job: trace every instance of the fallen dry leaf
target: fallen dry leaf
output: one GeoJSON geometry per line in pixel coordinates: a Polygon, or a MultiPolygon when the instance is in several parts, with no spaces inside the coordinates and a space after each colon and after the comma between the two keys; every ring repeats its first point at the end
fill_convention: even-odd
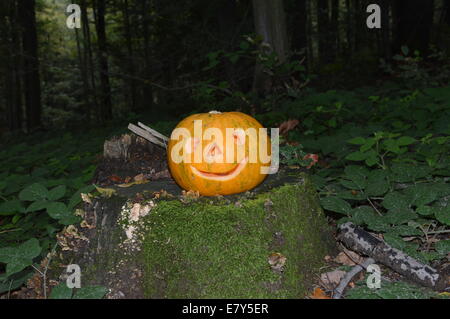
{"type": "Polygon", "coordinates": [[[182,191],[182,196],[184,197],[195,198],[199,198],[200,196],[199,191],[195,191],[189,190],[191,191],[182,191]]]}
{"type": "Polygon", "coordinates": [[[308,154],[306,155],[305,155],[303,159],[305,160],[309,159],[312,160],[308,166],[305,168],[309,169],[316,164],[319,160],[319,156],[316,154],[308,154]]]}
{"type": "Polygon", "coordinates": [[[273,254],[269,255],[268,261],[272,269],[272,270],[280,272],[283,271],[287,258],[283,255],[280,253],[271,253],[273,254]]]}
{"type": "Polygon", "coordinates": [[[108,177],[108,179],[115,183],[120,183],[122,182],[122,178],[116,175],[112,175],[108,177]]]}
{"type": "Polygon", "coordinates": [[[299,123],[300,122],[296,119],[290,119],[290,120],[283,122],[279,127],[279,134],[281,135],[285,135],[290,131],[296,127],[299,123]]]}
{"type": "Polygon", "coordinates": [[[171,176],[171,175],[168,169],[161,171],[156,173],[152,175],[152,179],[157,180],[157,179],[166,178],[170,178],[171,176]]]}
{"type": "Polygon", "coordinates": [[[117,187],[125,188],[130,187],[134,185],[145,184],[149,182],[150,181],[146,179],[142,179],[144,180],[134,181],[129,183],[119,184],[118,183],[117,187]]]}
{"type": "Polygon", "coordinates": [[[101,188],[97,186],[94,185],[99,193],[103,196],[107,198],[109,198],[116,194],[116,190],[115,190],[111,188],[101,188]]]}
{"type": "Polygon", "coordinates": [[[173,195],[169,193],[165,190],[161,190],[158,192],[153,192],[153,196],[155,199],[164,198],[170,198],[174,197],[173,195]]]}
{"type": "Polygon", "coordinates": [[[134,177],[134,181],[139,182],[146,180],[146,179],[145,175],[141,173],[142,174],[137,175],[134,177]]]}
{"type": "Polygon", "coordinates": [[[331,297],[327,296],[325,292],[320,288],[315,288],[313,294],[311,295],[310,296],[311,299],[331,299],[331,297]]]}
{"type": "Polygon", "coordinates": [[[336,270],[321,274],[321,282],[326,288],[330,289],[330,290],[334,288],[340,283],[341,279],[345,276],[346,272],[345,271],[336,269],[336,270]]]}
{"type": "Polygon", "coordinates": [[[363,257],[352,251],[345,249],[344,251],[339,253],[337,257],[333,260],[336,262],[344,265],[353,266],[357,264],[359,264],[363,262],[363,257]]]}

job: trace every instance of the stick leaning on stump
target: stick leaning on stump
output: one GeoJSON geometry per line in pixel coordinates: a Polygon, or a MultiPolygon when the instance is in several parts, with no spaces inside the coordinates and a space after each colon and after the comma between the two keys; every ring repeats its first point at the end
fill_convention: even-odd
{"type": "Polygon", "coordinates": [[[169,138],[163,135],[147,126],[140,122],[138,122],[138,126],[135,125],[130,123],[128,127],[128,129],[135,133],[136,134],[149,141],[166,149],[169,138]]]}
{"type": "Polygon", "coordinates": [[[390,246],[386,243],[360,228],[350,222],[342,224],[339,228],[340,232],[337,238],[341,241],[350,249],[373,258],[377,262],[386,265],[407,278],[423,286],[439,291],[443,291],[449,288],[449,278],[428,265],[422,263],[411,257],[399,250],[390,246]]]}

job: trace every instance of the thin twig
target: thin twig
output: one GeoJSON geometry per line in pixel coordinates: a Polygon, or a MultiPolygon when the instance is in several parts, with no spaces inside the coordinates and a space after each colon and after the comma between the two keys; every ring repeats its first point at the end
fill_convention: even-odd
{"type": "Polygon", "coordinates": [[[347,286],[353,278],[355,276],[370,265],[375,263],[375,260],[371,258],[367,258],[364,262],[355,266],[348,272],[346,274],[342,280],[341,280],[339,285],[334,290],[333,300],[334,299],[339,299],[341,298],[344,291],[347,286]]]}

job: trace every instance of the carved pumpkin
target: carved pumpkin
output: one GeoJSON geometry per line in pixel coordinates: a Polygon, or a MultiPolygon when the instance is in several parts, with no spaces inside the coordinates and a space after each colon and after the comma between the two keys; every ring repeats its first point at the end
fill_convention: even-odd
{"type": "Polygon", "coordinates": [[[181,121],[172,133],[168,145],[168,163],[171,174],[180,187],[189,191],[197,191],[202,195],[208,196],[219,195],[226,195],[243,192],[252,189],[263,181],[267,173],[266,169],[270,166],[271,144],[266,131],[259,122],[250,116],[239,112],[228,112],[222,113],[213,111],[209,113],[194,114],[181,121]]]}

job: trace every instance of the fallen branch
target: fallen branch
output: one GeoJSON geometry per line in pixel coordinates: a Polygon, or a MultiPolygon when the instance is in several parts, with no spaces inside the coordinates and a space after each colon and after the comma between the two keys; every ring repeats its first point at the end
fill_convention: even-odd
{"type": "Polygon", "coordinates": [[[348,248],[372,258],[377,262],[384,264],[414,282],[438,291],[442,291],[449,287],[449,278],[441,274],[435,269],[418,261],[399,250],[390,246],[383,241],[373,236],[369,233],[349,222],[339,226],[340,232],[338,237],[348,248]]]}
{"type": "Polygon", "coordinates": [[[334,290],[333,299],[339,299],[341,298],[344,291],[347,286],[353,278],[354,277],[364,269],[365,269],[370,265],[375,263],[375,260],[371,258],[367,258],[364,262],[360,264],[355,266],[348,272],[346,274],[341,280],[339,284],[334,290]]]}

